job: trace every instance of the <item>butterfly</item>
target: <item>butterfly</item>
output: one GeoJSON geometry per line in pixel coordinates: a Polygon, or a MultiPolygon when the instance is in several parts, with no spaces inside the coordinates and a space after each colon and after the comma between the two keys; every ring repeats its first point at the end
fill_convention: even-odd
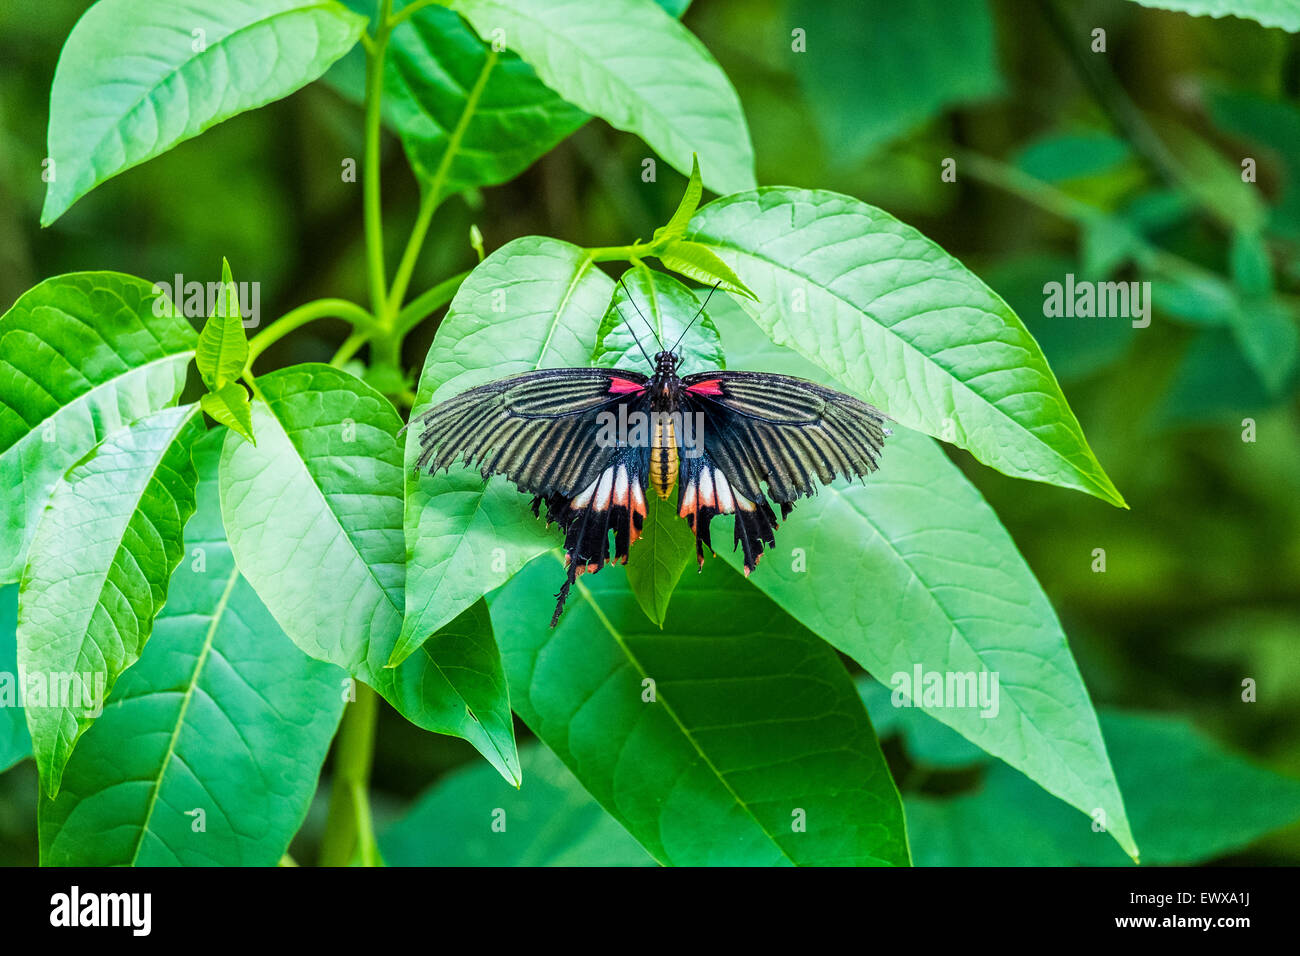
{"type": "Polygon", "coordinates": [[[706,547],[713,554],[709,523],[719,515],[735,515],[733,548],[742,548],[745,576],[755,569],[766,547],[775,547],[776,503],[784,521],[798,498],[816,493],[815,479],[826,485],[838,476],[862,478],[877,468],[890,420],[882,411],[848,394],[793,376],[751,371],[707,371],[678,376],[680,342],[708,303],[708,297],[673,346],[650,356],[636,340],[653,373],[603,368],[559,368],[526,372],[472,388],[414,417],[410,424],[420,432],[416,468],[434,474],[458,462],[479,467],[485,480],[500,473],[532,497],[532,511],[563,530],[567,576],[559,591],[551,626],[559,622],[570,588],[580,573],[598,571],[612,561],[627,562],[630,546],[639,538],[651,492],[666,501],[677,487],[677,511],[695,534],[697,559],[702,568],[706,547]]]}

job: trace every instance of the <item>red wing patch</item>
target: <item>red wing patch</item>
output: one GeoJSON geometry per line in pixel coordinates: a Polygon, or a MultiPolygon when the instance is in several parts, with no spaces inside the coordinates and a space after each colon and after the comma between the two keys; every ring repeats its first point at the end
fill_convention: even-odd
{"type": "Polygon", "coordinates": [[[722,395],[721,383],[720,379],[703,381],[687,387],[686,391],[697,394],[708,395],[722,395]]]}
{"type": "Polygon", "coordinates": [[[645,386],[633,381],[616,377],[612,377],[610,383],[609,394],[629,394],[639,392],[644,390],[645,386]]]}

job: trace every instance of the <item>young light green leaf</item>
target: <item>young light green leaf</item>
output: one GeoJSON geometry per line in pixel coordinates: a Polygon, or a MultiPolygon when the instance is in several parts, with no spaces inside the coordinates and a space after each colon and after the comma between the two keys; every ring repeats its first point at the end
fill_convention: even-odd
{"type": "Polygon", "coordinates": [[[16,585],[0,586],[0,773],[31,754],[31,743],[24,714],[18,678],[16,633],[18,590],[16,585]]]}
{"type": "Polygon", "coordinates": [[[236,380],[243,374],[248,357],[248,345],[244,330],[238,290],[233,281],[228,262],[223,258],[222,283],[214,310],[200,333],[196,353],[196,364],[201,377],[211,392],[220,392],[227,384],[236,380]]]}
{"type": "Polygon", "coordinates": [[[600,117],[618,129],[636,134],[684,175],[691,169],[693,153],[699,153],[706,184],[720,195],[755,187],[752,145],[740,103],[732,84],[702,44],[685,28],[651,0],[559,0],[542,8],[527,0],[452,0],[450,7],[463,15],[483,39],[497,38],[531,64],[544,83],[574,105],[600,117]]]}
{"type": "Polygon", "coordinates": [[[26,714],[43,791],[51,797],[58,792],[64,767],[79,737],[99,714],[118,677],[139,658],[166,597],[168,581],[183,554],[183,529],[195,507],[195,474],[190,451],[204,431],[197,404],[159,411],[108,437],[68,471],[55,487],[34,535],[20,589],[18,624],[18,662],[26,693],[26,714]]]}
{"type": "Polygon", "coordinates": [[[659,350],[670,348],[681,339],[678,353],[682,358],[681,369],[692,371],[722,369],[726,367],[720,336],[708,312],[702,312],[692,326],[691,321],[701,309],[702,301],[693,291],[672,276],[638,265],[625,271],[615,289],[613,300],[598,329],[590,364],[602,367],[650,370],[646,368],[646,357],[637,343],[638,338],[651,357],[659,350]]]}
{"type": "Polygon", "coordinates": [[[172,574],[165,603],[141,659],[118,681],[101,718],[86,732],[66,767],[57,799],[42,798],[38,808],[41,862],[45,866],[186,865],[275,866],[306,815],[328,747],[342,713],[347,677],[341,669],[309,659],[289,641],[236,568],[222,526],[216,476],[225,429],[217,429],[198,443],[193,457],[199,476],[196,513],[185,529],[186,557],[172,574]]]}
{"type": "Polygon", "coordinates": [[[1143,6],[1172,11],[1177,11],[1197,16],[1208,16],[1216,18],[1232,16],[1254,20],[1268,27],[1278,27],[1293,33],[1300,32],[1300,8],[1290,0],[1131,0],[1143,6]]]}
{"type": "MultiPolygon", "coordinates": [[[[885,446],[880,470],[862,483],[837,482],[798,504],[776,534],[779,552],[768,557],[748,580],[788,613],[889,685],[914,687],[917,666],[925,674],[972,675],[999,688],[987,706],[953,706],[949,699],[930,701],[918,689],[907,697],[985,750],[1005,760],[1053,794],[1089,813],[1103,808],[1109,832],[1130,855],[1137,852],[1092,705],[1053,608],[993,510],[935,443],[907,429],[897,429],[885,446]]],[[[748,360],[743,343],[754,340],[751,321],[719,310],[723,333],[734,362],[748,360]]],[[[773,371],[818,378],[831,386],[843,387],[797,356],[769,351],[758,360],[773,371]]],[[[718,554],[738,568],[742,558],[726,546],[718,554]]],[[[719,530],[714,542],[728,540],[719,530]]]]}
{"type": "Polygon", "coordinates": [[[563,568],[555,554],[536,560],[490,600],[517,712],[590,792],[660,863],[679,865],[907,865],[909,859],[898,794],[853,683],[834,651],[749,587],[741,576],[713,562],[681,583],[662,631],[650,624],[617,575],[606,572],[580,577],[556,629],[547,627],[563,568]]]}
{"type": "Polygon", "coordinates": [[[205,393],[200,399],[200,404],[203,410],[216,421],[229,427],[246,440],[256,444],[252,429],[252,413],[248,395],[243,386],[235,381],[231,381],[214,392],[205,393]]]}
{"type": "Polygon", "coordinates": [[[628,585],[647,617],[658,626],[663,626],[672,594],[685,569],[695,560],[696,550],[694,535],[686,521],[678,516],[674,499],[662,500],[652,493],[647,500],[647,511],[640,540],[630,549],[626,572],[628,585]]]}
{"type": "Polygon", "coordinates": [[[175,402],[184,385],[186,369],[194,353],[196,335],[167,298],[142,279],[111,272],[84,272],[50,278],[27,292],[0,318],[0,582],[18,581],[35,524],[52,488],[68,467],[104,438],[134,420],[175,402]]]}
{"type": "Polygon", "coordinates": [[[99,0],[77,22],[60,55],[51,92],[48,148],[52,171],[41,217],[42,226],[51,224],[77,200],[106,179],[158,155],[231,116],[282,98],[315,79],[358,41],[367,21],[333,0],[226,0],[218,4],[186,5],[159,4],[146,0],[99,0]]]}
{"type": "MultiPolygon", "coordinates": [[[[1265,770],[1227,751],[1183,719],[1161,715],[1103,711],[1101,721],[1127,801],[1135,835],[1143,848],[1143,863],[1166,866],[1201,864],[1246,846],[1269,832],[1300,820],[1300,781],[1265,770]]],[[[1051,798],[1009,767],[991,765],[978,791],[947,798],[908,796],[904,802],[918,866],[1122,866],[1127,861],[1092,821],[1051,798]]]]}
{"type": "Polygon", "coordinates": [[[304,364],[258,377],[261,400],[253,402],[253,423],[259,441],[256,446],[227,434],[220,471],[221,505],[228,539],[239,569],[288,636],[308,655],[343,667],[379,692],[405,717],[424,729],[462,737],[477,747],[508,781],[518,784],[519,774],[506,686],[484,606],[469,606],[399,668],[384,667],[401,632],[405,596],[402,523],[402,451],[396,436],[402,421],[387,399],[355,377],[326,365],[304,364]]]}
{"type": "MultiPolygon", "coordinates": [[[[501,377],[547,367],[588,366],[597,329],[609,305],[614,285],[581,248],[551,238],[525,237],[510,242],[487,257],[462,284],[428,352],[420,380],[414,415],[467,389],[501,377]]],[[[524,497],[501,477],[486,482],[476,470],[457,467],[442,475],[418,474],[414,465],[420,449],[417,428],[407,429],[405,450],[406,488],[405,520],[407,587],[402,637],[390,663],[399,663],[438,628],[506,580],[534,557],[556,546],[555,531],[533,516],[524,497]]]]}
{"type": "Polygon", "coordinates": [[[775,343],[790,347],[901,423],[966,448],[981,461],[1010,475],[1078,489],[1123,507],[1124,501],[1093,455],[1039,347],[1010,308],[982,282],[931,241],[877,208],[832,192],[772,187],[720,199],[702,208],[693,219],[687,237],[708,246],[746,279],[760,297],[744,306],[775,343]]]}
{"type": "Polygon", "coordinates": [[[681,238],[699,205],[702,194],[702,182],[697,155],[693,154],[691,171],[686,188],[677,208],[668,223],[655,230],[652,241],[668,241],[681,238]]]}
{"type": "Polygon", "coordinates": [[[666,268],[710,286],[717,283],[721,289],[756,300],[757,296],[751,291],[728,265],[706,246],[686,240],[678,239],[669,243],[658,252],[658,256],[666,268]]]}
{"type": "Polygon", "coordinates": [[[416,801],[409,811],[379,836],[384,861],[391,866],[654,866],[655,860],[582,787],[555,755],[535,742],[519,749],[524,782],[520,789],[508,788],[490,769],[480,764],[460,768],[440,779],[416,801]],[[484,821],[504,812],[507,828],[484,838],[484,821]]]}

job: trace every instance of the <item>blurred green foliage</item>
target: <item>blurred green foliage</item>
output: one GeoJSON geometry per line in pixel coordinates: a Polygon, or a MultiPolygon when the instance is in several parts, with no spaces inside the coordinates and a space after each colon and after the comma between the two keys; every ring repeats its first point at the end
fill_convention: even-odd
{"type": "MultiPolygon", "coordinates": [[[[1099,457],[1131,506],[1126,512],[1052,486],[1016,481],[953,455],[1000,515],[1057,609],[1097,705],[1127,712],[1103,721],[1124,788],[1157,788],[1164,763],[1124,745],[1122,728],[1141,721],[1188,744],[1202,760],[1224,748],[1277,772],[1300,778],[1300,368],[1296,360],[1300,259],[1300,37],[1244,20],[1199,18],[1107,0],[1060,5],[1015,0],[909,5],[872,0],[850,16],[843,5],[776,0],[698,0],[684,16],[736,85],[752,129],[760,183],[833,188],[884,208],[923,231],[979,274],[1015,308],[1042,345],[1099,457]],[[1045,318],[1042,285],[1066,277],[1152,282],[1152,324],[1134,329],[1126,319],[1045,318]],[[1089,49],[1095,28],[1106,30],[1107,53],[1089,49]],[[1242,183],[1242,160],[1254,160],[1257,182],[1242,183]],[[1242,702],[1245,680],[1256,683],[1257,701],[1242,702]],[[955,158],[955,182],[940,176],[947,157],[955,158]],[[1126,715],[1133,711],[1169,715],[1166,723],[1126,715]],[[1105,549],[1105,573],[1094,572],[1095,549],[1105,549]]],[[[59,50],[85,0],[8,0],[0,17],[0,311],[44,277],[85,269],[114,269],[153,279],[211,275],[224,255],[242,280],[260,281],[263,323],[316,296],[366,297],[359,184],[339,175],[342,161],[362,155],[360,110],[325,83],[226,123],[91,192],[49,230],[38,230],[49,88],[59,50]]],[[[591,246],[643,239],[671,215],[685,180],[660,162],[658,182],[641,182],[642,143],[592,120],[508,185],[466,194],[441,211],[411,287],[416,293],[477,261],[468,236],[476,223],[488,248],[538,232],[591,246]]],[[[508,791],[485,767],[446,776],[476,755],[464,740],[427,734],[388,710],[381,719],[373,782],[381,831],[431,783],[440,785],[413,813],[435,812],[428,801],[490,785],[508,791]]],[[[962,747],[907,737],[886,747],[920,831],[935,832],[944,802],[981,819],[977,801],[1029,784],[999,766],[949,766],[962,747]]],[[[0,775],[0,864],[35,862],[35,780],[30,761],[0,775]]],[[[419,191],[392,136],[384,141],[388,256],[394,260],[419,204],[419,191]]],[[[1211,845],[1194,858],[1245,863],[1300,862],[1300,825],[1242,844],[1211,845]]],[[[265,366],[330,358],[347,328],[321,322],[271,348],[265,366]]],[[[538,783],[537,799],[566,807],[562,770],[536,747],[524,759],[538,783]]],[[[1065,807],[1026,803],[1022,860],[1034,859],[1042,832],[1065,807]]],[[[392,850],[400,860],[472,861],[475,845],[464,843],[392,850]]],[[[550,817],[589,839],[606,824],[580,806],[550,817]]],[[[292,851],[312,859],[325,813],[315,807],[292,851]]],[[[417,366],[434,332],[431,321],[407,342],[406,365],[417,366]]],[[[485,820],[438,813],[439,828],[487,826],[485,820]]],[[[553,861],[545,847],[518,850],[518,861],[553,861]]],[[[1295,797],[1274,775],[1254,791],[1295,797]]],[[[1196,792],[1162,812],[1195,814],[1196,792]]],[[[623,840],[620,860],[638,862],[640,850],[623,840]]],[[[1244,841],[1287,819],[1275,814],[1244,841]]]]}

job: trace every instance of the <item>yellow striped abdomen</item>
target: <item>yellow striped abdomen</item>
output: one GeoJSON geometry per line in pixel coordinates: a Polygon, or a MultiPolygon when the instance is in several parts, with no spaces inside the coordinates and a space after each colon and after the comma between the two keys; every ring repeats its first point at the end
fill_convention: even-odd
{"type": "Polygon", "coordinates": [[[671,415],[667,413],[655,413],[654,418],[649,475],[652,486],[661,499],[667,499],[678,476],[679,464],[674,427],[671,415]]]}

